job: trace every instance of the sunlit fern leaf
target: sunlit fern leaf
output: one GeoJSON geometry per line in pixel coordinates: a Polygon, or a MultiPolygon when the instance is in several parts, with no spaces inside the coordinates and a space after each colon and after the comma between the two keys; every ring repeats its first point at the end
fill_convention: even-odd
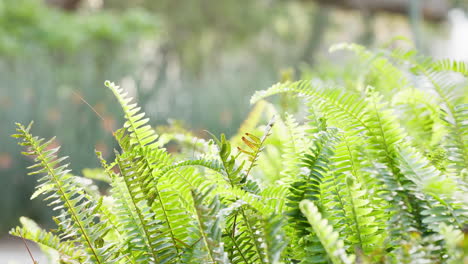
{"type": "Polygon", "coordinates": [[[261,238],[262,234],[261,225],[261,216],[257,215],[255,210],[250,209],[247,202],[246,204],[238,208],[227,220],[224,239],[229,257],[233,263],[256,263],[265,264],[269,262],[265,251],[265,245],[261,238]]]}
{"type": "Polygon", "coordinates": [[[157,136],[151,126],[147,124],[150,118],[144,118],[145,114],[139,111],[142,109],[135,103],[131,103],[132,98],[127,97],[128,93],[110,81],[106,81],[105,84],[114,94],[118,100],[123,109],[125,116],[126,121],[123,127],[130,133],[130,145],[138,145],[139,147],[143,147],[148,146],[155,149],[158,146],[152,143],[156,142],[157,136]]]}
{"type": "Polygon", "coordinates": [[[428,203],[426,209],[420,213],[424,216],[423,223],[427,224],[433,231],[437,232],[440,224],[444,223],[448,225],[454,225],[462,229],[468,222],[468,206],[459,201],[453,199],[453,193],[461,191],[454,180],[443,175],[429,163],[430,162],[413,149],[408,147],[402,147],[399,151],[398,157],[400,167],[405,176],[416,184],[417,190],[425,195],[425,199],[428,203]]]}
{"type": "Polygon", "coordinates": [[[233,263],[259,263],[270,264],[281,263],[282,254],[287,244],[286,238],[282,228],[284,225],[282,219],[278,216],[274,215],[268,216],[260,216],[246,206],[240,208],[240,213],[236,215],[238,221],[228,221],[227,233],[232,237],[226,244],[231,245],[231,256],[233,256],[233,263]],[[246,250],[243,252],[238,252],[243,249],[246,250]]]}
{"type": "Polygon", "coordinates": [[[233,187],[227,186],[225,187],[219,186],[215,191],[222,196],[220,198],[224,204],[229,205],[238,201],[242,201],[242,203],[248,204],[250,208],[254,209],[258,215],[267,216],[275,213],[276,207],[274,203],[267,203],[262,197],[257,194],[252,193],[247,191],[240,187],[233,187]]]}
{"type": "Polygon", "coordinates": [[[121,211],[121,220],[133,246],[142,252],[138,257],[137,261],[141,261],[149,263],[171,263],[174,259],[178,257],[177,247],[167,232],[167,223],[156,219],[156,215],[148,204],[136,178],[139,163],[134,153],[125,153],[121,155],[117,154],[116,159],[121,173],[121,177],[115,177],[113,181],[117,188],[115,193],[119,208],[121,211]]]}
{"type": "Polygon", "coordinates": [[[161,221],[167,223],[161,231],[171,238],[175,248],[179,254],[184,250],[182,249],[189,247],[190,234],[188,227],[191,227],[193,220],[193,215],[188,213],[189,208],[185,201],[181,199],[180,190],[169,181],[161,181],[157,183],[160,190],[160,198],[158,202],[153,203],[152,208],[156,215],[156,219],[161,221]]]}
{"type": "Polygon", "coordinates": [[[111,180],[110,184],[111,186],[110,197],[105,197],[111,201],[109,207],[104,206],[101,209],[102,214],[106,216],[113,225],[118,226],[118,228],[115,232],[116,240],[126,247],[125,248],[128,254],[125,260],[129,263],[135,263],[135,261],[151,261],[151,249],[150,249],[146,231],[144,225],[145,218],[139,214],[139,209],[137,210],[133,200],[128,190],[124,177],[118,174],[113,171],[113,166],[118,166],[118,158],[115,163],[110,165],[103,159],[101,153],[96,151],[98,157],[105,172],[111,180]]]}
{"type": "Polygon", "coordinates": [[[367,254],[383,247],[384,229],[383,220],[384,222],[383,213],[383,209],[381,205],[377,204],[372,204],[372,200],[369,200],[367,190],[364,188],[351,177],[345,178],[346,184],[346,189],[349,199],[345,205],[346,211],[350,213],[349,215],[352,219],[346,220],[350,223],[351,233],[347,240],[352,243],[354,249],[356,246],[367,254]]]}
{"type": "Polygon", "coordinates": [[[284,185],[276,185],[274,186],[269,186],[261,190],[259,194],[268,208],[272,208],[276,215],[284,211],[287,200],[286,197],[288,193],[288,186],[284,185]]]}
{"type": "Polygon", "coordinates": [[[254,103],[259,100],[267,97],[282,93],[290,92],[305,97],[310,103],[315,105],[322,113],[326,113],[326,117],[331,124],[331,125],[351,131],[353,131],[357,134],[367,129],[365,122],[367,113],[366,110],[366,103],[361,99],[359,94],[347,92],[343,90],[316,85],[309,80],[304,80],[291,83],[279,83],[274,85],[268,89],[263,91],[258,91],[251,97],[251,103],[254,103]]]}
{"type": "Polygon", "coordinates": [[[292,115],[286,114],[284,123],[287,132],[286,135],[287,135],[282,146],[284,151],[281,157],[282,159],[282,165],[283,169],[281,171],[282,176],[281,181],[283,183],[291,183],[295,176],[300,173],[300,160],[304,153],[306,151],[310,144],[307,139],[306,134],[306,127],[298,124],[292,115]]]}
{"type": "Polygon", "coordinates": [[[249,133],[245,133],[245,136],[242,137],[242,140],[248,148],[248,151],[238,146],[237,149],[241,152],[247,155],[250,164],[245,173],[247,178],[252,168],[255,166],[260,153],[263,149],[266,140],[271,133],[271,130],[274,124],[274,116],[267,125],[264,132],[263,137],[259,138],[249,133]]]}
{"type": "Polygon", "coordinates": [[[122,129],[117,130],[114,134],[123,151],[140,152],[142,163],[138,169],[139,177],[137,177],[140,183],[140,187],[151,206],[155,198],[159,196],[159,191],[156,185],[161,168],[172,163],[172,161],[167,152],[160,148],[156,141],[158,137],[150,125],[148,125],[149,118],[144,118],[144,112],[140,112],[141,108],[135,103],[131,103],[132,98],[127,97],[128,93],[113,83],[106,81],[105,84],[114,94],[118,100],[124,112],[126,121],[122,129]]]}
{"type": "Polygon", "coordinates": [[[226,176],[226,181],[232,186],[238,185],[243,182],[245,182],[246,178],[242,173],[242,169],[245,163],[243,163],[236,167],[236,158],[239,156],[233,156],[231,153],[231,145],[229,141],[227,141],[225,135],[222,133],[220,139],[217,139],[213,134],[212,136],[218,146],[219,156],[222,166],[224,172],[226,176]]]}
{"type": "Polygon", "coordinates": [[[443,60],[434,61],[432,65],[433,70],[440,71],[444,71],[457,72],[467,77],[468,77],[468,65],[466,62],[447,59],[441,59],[443,60]]]}
{"type": "Polygon", "coordinates": [[[290,185],[290,193],[288,197],[287,207],[289,207],[289,211],[287,213],[290,218],[290,222],[295,226],[299,234],[306,234],[309,232],[305,230],[308,226],[305,219],[299,209],[299,205],[300,201],[305,200],[320,201],[321,187],[322,179],[329,169],[330,158],[333,154],[333,149],[336,139],[333,132],[320,132],[317,135],[310,150],[304,154],[302,162],[303,172],[298,177],[295,182],[290,185]]]}
{"type": "Polygon", "coordinates": [[[290,186],[286,205],[287,209],[286,214],[289,218],[289,224],[293,230],[294,236],[301,238],[291,244],[293,251],[297,251],[299,255],[307,256],[303,263],[326,263],[326,254],[322,247],[314,235],[310,233],[310,226],[307,220],[301,212],[298,204],[303,200],[311,200],[321,203],[321,186],[323,178],[329,169],[330,159],[333,155],[333,150],[337,140],[335,136],[336,131],[332,130],[330,131],[322,131],[316,134],[310,149],[304,154],[301,165],[301,173],[290,186]]]}
{"type": "Polygon", "coordinates": [[[221,204],[217,196],[213,197],[212,199],[208,199],[208,195],[211,190],[209,189],[202,193],[192,189],[192,194],[198,226],[198,231],[200,232],[203,246],[206,254],[204,260],[200,262],[206,263],[221,264],[230,262],[224,250],[222,239],[222,235],[221,222],[224,220],[219,216],[219,211],[221,207],[221,204]]]}
{"type": "Polygon", "coordinates": [[[468,257],[468,246],[465,241],[468,241],[468,232],[456,228],[450,225],[442,224],[439,227],[440,233],[443,237],[445,242],[444,245],[448,254],[447,264],[456,264],[465,262],[468,257]]]}
{"type": "Polygon", "coordinates": [[[367,254],[382,248],[385,236],[383,234],[385,228],[384,207],[379,204],[383,201],[377,200],[370,200],[366,189],[354,180],[351,175],[347,176],[336,172],[332,172],[328,174],[322,187],[322,202],[327,209],[321,214],[328,219],[335,230],[341,234],[345,242],[346,247],[349,252],[361,251],[367,254]]]}
{"type": "Polygon", "coordinates": [[[210,170],[200,170],[200,168],[207,168],[202,166],[198,167],[192,166],[183,166],[170,170],[161,177],[161,181],[170,186],[171,189],[176,190],[176,194],[179,198],[180,204],[186,211],[195,213],[192,200],[191,190],[196,189],[202,192],[208,189],[212,185],[225,185],[226,183],[223,174],[210,170]]]}
{"type": "Polygon", "coordinates": [[[162,258],[165,262],[180,258],[181,248],[186,246],[187,232],[183,224],[189,221],[188,216],[181,211],[183,208],[177,205],[181,202],[178,198],[177,191],[165,188],[167,183],[160,183],[159,179],[165,167],[172,163],[172,159],[164,150],[159,148],[157,144],[152,144],[156,139],[156,135],[148,125],[143,126],[148,120],[141,121],[142,115],[133,116],[140,110],[134,105],[128,105],[129,99],[125,99],[125,94],[119,89],[111,85],[111,88],[119,99],[126,114],[127,120],[125,127],[127,132],[118,131],[116,134],[120,144],[124,151],[124,156],[127,152],[132,154],[133,177],[131,187],[136,193],[131,195],[136,199],[144,198],[148,201],[149,210],[153,213],[157,220],[162,222],[163,226],[161,232],[170,239],[171,246],[163,254],[162,258]],[[177,207],[177,211],[172,209],[177,207]]]}
{"type": "Polygon", "coordinates": [[[109,261],[117,261],[124,256],[119,253],[120,248],[112,242],[104,243],[103,239],[110,227],[105,219],[100,219],[98,214],[96,214],[99,204],[92,200],[76,183],[72,175],[69,174],[68,164],[64,164],[65,157],[57,157],[58,148],[50,149],[50,145],[53,139],[44,143],[44,140],[34,137],[30,134],[31,124],[27,127],[17,123],[17,134],[13,136],[20,140],[19,144],[28,149],[22,154],[33,156],[36,163],[28,168],[36,169],[29,174],[41,174],[45,175],[38,181],[45,185],[52,185],[54,186],[45,193],[48,197],[44,199],[49,202],[49,206],[54,206],[53,210],[61,210],[59,228],[66,232],[62,234],[62,238],[67,238],[78,243],[78,248],[82,248],[84,260],[93,263],[105,263],[109,261]]]}
{"type": "Polygon", "coordinates": [[[82,258],[83,252],[76,248],[72,242],[65,241],[61,241],[60,238],[52,233],[42,229],[32,220],[25,217],[20,218],[21,227],[17,227],[11,230],[10,234],[15,236],[22,237],[29,240],[33,241],[39,245],[43,251],[48,252],[51,250],[55,251],[50,254],[52,255],[56,252],[58,255],[58,261],[62,261],[59,263],[73,263],[73,258],[77,261],[83,261],[82,258]]]}
{"type": "Polygon", "coordinates": [[[445,138],[445,148],[449,154],[449,158],[454,160],[451,166],[451,170],[454,175],[458,175],[461,171],[468,166],[468,138],[466,135],[466,125],[463,118],[466,118],[466,112],[463,105],[461,108],[461,119],[460,116],[460,108],[457,106],[465,103],[466,91],[466,85],[461,85],[459,80],[446,71],[440,71],[441,65],[433,62],[430,58],[426,58],[420,59],[410,52],[398,51],[398,50],[391,53],[392,57],[398,59],[403,63],[410,63],[413,68],[415,73],[424,76],[427,81],[432,85],[432,89],[441,100],[442,111],[440,116],[449,131],[445,138]]]}
{"type": "Polygon", "coordinates": [[[195,160],[185,160],[181,161],[169,166],[167,166],[162,170],[160,175],[161,177],[165,175],[167,173],[171,171],[179,168],[186,167],[198,166],[209,169],[218,173],[223,173],[222,164],[215,160],[214,161],[210,160],[201,159],[197,159],[195,160]]]}
{"type": "Polygon", "coordinates": [[[237,159],[241,152],[240,152],[235,156],[231,153],[232,149],[231,144],[222,133],[220,139],[217,139],[213,134],[212,136],[216,143],[218,147],[219,158],[221,162],[225,177],[228,184],[233,187],[236,186],[240,187],[249,192],[254,193],[259,193],[260,189],[257,183],[249,178],[247,174],[242,170],[245,164],[245,161],[238,165],[236,163],[237,159]]]}
{"type": "Polygon", "coordinates": [[[335,264],[350,264],[355,262],[355,256],[350,254],[350,255],[347,254],[344,247],[344,242],[339,238],[339,234],[333,231],[333,228],[328,224],[327,220],[322,218],[321,214],[318,209],[312,201],[309,200],[305,200],[300,203],[300,208],[304,215],[306,216],[309,223],[312,227],[320,241],[326,251],[329,258],[335,264]]]}
{"type": "Polygon", "coordinates": [[[445,133],[445,130],[439,117],[441,115],[439,101],[432,95],[428,92],[421,89],[414,88],[410,88],[401,91],[393,95],[391,103],[393,108],[396,109],[401,125],[404,126],[412,140],[411,141],[413,145],[424,150],[429,151],[433,148],[433,146],[441,144],[442,138],[445,133]]]}
{"type": "MultiPolygon", "coordinates": [[[[447,144],[447,149],[450,153],[449,158],[453,165],[450,167],[454,170],[461,173],[463,169],[468,168],[468,108],[468,104],[459,104],[454,107],[454,116],[452,122],[446,119],[444,120],[452,124],[453,129],[449,132],[448,136],[454,144],[447,144]]],[[[462,180],[468,180],[466,174],[462,180]]]]}
{"type": "Polygon", "coordinates": [[[393,218],[394,222],[388,226],[403,237],[408,230],[417,230],[423,227],[421,212],[425,203],[418,198],[414,183],[403,174],[398,166],[398,162],[396,158],[397,152],[397,146],[402,143],[406,136],[406,134],[400,126],[398,121],[392,110],[389,108],[387,103],[383,100],[381,95],[371,91],[368,97],[368,119],[366,123],[368,127],[368,133],[370,145],[367,147],[371,157],[377,162],[382,164],[380,179],[381,183],[385,185],[386,194],[382,194],[392,207],[388,208],[394,213],[393,218]],[[387,169],[387,173],[382,171],[387,169]]]}

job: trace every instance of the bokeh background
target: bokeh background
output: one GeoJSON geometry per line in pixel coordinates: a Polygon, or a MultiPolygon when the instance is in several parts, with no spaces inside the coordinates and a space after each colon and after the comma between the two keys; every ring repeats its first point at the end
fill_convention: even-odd
{"type": "Polygon", "coordinates": [[[8,263],[2,252],[12,252],[11,243],[17,243],[6,234],[17,222],[20,215],[29,216],[45,226],[50,225],[50,212],[40,200],[29,200],[35,185],[35,178],[28,176],[26,168],[31,162],[20,154],[20,149],[9,135],[14,134],[15,122],[27,123],[34,119],[34,133],[43,137],[57,136],[56,143],[62,145],[61,153],[70,156],[74,173],[79,175],[84,168],[99,167],[92,150],[99,149],[110,159],[115,143],[111,133],[123,123],[120,108],[110,92],[103,86],[104,80],[111,80],[121,85],[134,96],[155,125],[175,124],[186,127],[201,136],[207,136],[201,131],[208,130],[215,134],[223,132],[229,135],[235,132],[250,108],[249,99],[255,90],[267,88],[286,74],[292,78],[299,78],[306,72],[332,73],[341,71],[350,60],[342,54],[330,55],[327,50],[331,44],[345,41],[362,44],[370,47],[386,45],[398,36],[408,40],[412,45],[425,54],[468,61],[468,0],[169,0],[0,0],[0,263],[8,263]]]}

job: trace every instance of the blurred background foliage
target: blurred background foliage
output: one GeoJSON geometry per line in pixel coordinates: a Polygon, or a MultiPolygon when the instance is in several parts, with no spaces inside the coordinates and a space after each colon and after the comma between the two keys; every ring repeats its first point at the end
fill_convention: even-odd
{"type": "Polygon", "coordinates": [[[14,131],[14,122],[36,121],[34,133],[43,137],[57,136],[56,143],[62,145],[62,154],[71,156],[73,172],[79,175],[83,169],[97,167],[98,163],[92,152],[96,148],[109,157],[115,144],[111,134],[121,123],[120,109],[109,91],[102,86],[105,79],[119,83],[135,97],[156,125],[167,125],[169,120],[183,120],[176,123],[191,129],[194,134],[207,138],[204,128],[215,134],[222,132],[233,135],[250,109],[249,99],[255,90],[263,89],[282,79],[294,79],[300,76],[318,75],[332,78],[342,71],[353,75],[353,62],[339,54],[330,55],[326,51],[331,44],[342,41],[355,42],[369,46],[386,44],[398,34],[411,39],[420,50],[438,56],[468,56],[468,52],[457,38],[463,38],[463,23],[468,23],[464,12],[468,6],[467,1],[421,0],[393,1],[399,5],[385,6],[393,0],[370,2],[357,7],[347,0],[320,1],[316,0],[187,0],[183,1],[163,0],[154,1],[148,0],[0,0],[0,184],[4,187],[0,196],[0,234],[16,223],[19,216],[26,215],[40,222],[50,218],[43,204],[28,200],[35,184],[31,177],[27,177],[25,168],[30,162],[21,156],[14,140],[8,138],[14,131]],[[456,7],[460,9],[451,15],[448,10],[456,7]],[[336,63],[323,63],[325,57],[336,63]],[[456,18],[461,26],[455,27],[456,18]]]}

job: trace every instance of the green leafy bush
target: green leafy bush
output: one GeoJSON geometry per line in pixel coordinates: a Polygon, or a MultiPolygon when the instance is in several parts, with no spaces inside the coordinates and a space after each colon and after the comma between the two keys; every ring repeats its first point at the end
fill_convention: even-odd
{"type": "Polygon", "coordinates": [[[366,66],[360,74],[346,77],[342,86],[338,80],[318,79],[280,83],[267,90],[256,92],[251,101],[258,104],[241,127],[239,134],[230,140],[223,136],[207,141],[195,138],[184,130],[167,131],[158,136],[148,123],[148,118],[124,91],[110,82],[105,82],[117,98],[124,111],[125,123],[114,135],[120,147],[113,162],[108,162],[97,152],[103,171],[90,171],[88,177],[108,182],[110,186],[108,193],[100,194],[89,179],[71,175],[65,157],[58,157],[58,149],[31,134],[31,126],[18,125],[16,137],[35,161],[32,174],[42,174],[35,196],[42,194],[58,214],[55,218],[57,229],[49,232],[41,229],[29,219],[21,218],[22,226],[12,230],[11,234],[24,237],[37,243],[57,261],[64,263],[465,263],[468,257],[467,208],[468,143],[467,66],[463,63],[420,58],[414,52],[396,51],[370,52],[359,46],[346,44],[335,48],[353,50],[366,66]],[[269,96],[283,93],[292,94],[306,105],[296,114],[302,121],[291,114],[280,112],[272,105],[261,100],[269,96]],[[167,142],[180,141],[180,150],[171,154],[163,148],[167,142]],[[264,118],[270,120],[267,125],[258,127],[264,118]]]}

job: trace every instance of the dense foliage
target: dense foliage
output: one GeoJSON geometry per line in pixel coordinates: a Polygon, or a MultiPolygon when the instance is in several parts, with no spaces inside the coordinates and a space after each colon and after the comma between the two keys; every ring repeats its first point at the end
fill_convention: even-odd
{"type": "Polygon", "coordinates": [[[90,179],[72,175],[65,157],[58,157],[58,149],[31,134],[31,126],[18,125],[16,137],[35,161],[32,174],[42,174],[34,197],[45,194],[45,199],[59,214],[54,218],[58,229],[51,231],[41,229],[29,219],[21,218],[22,226],[13,229],[11,233],[37,242],[51,257],[65,263],[463,263],[468,257],[467,209],[468,123],[467,85],[468,65],[460,62],[440,61],[419,57],[415,52],[398,50],[371,52],[357,45],[342,44],[332,49],[355,51],[364,67],[356,67],[355,74],[321,78],[313,73],[310,80],[281,82],[254,95],[251,100],[256,105],[236,136],[229,140],[223,135],[206,141],[180,129],[164,129],[158,136],[148,123],[148,118],[124,91],[110,82],[105,82],[122,106],[126,120],[122,128],[114,132],[119,147],[114,161],[109,162],[96,152],[104,170],[89,172],[87,178],[108,182],[111,189],[102,195],[90,179]],[[261,99],[281,93],[279,109],[261,99]],[[163,147],[172,142],[178,142],[178,150],[170,153],[163,147]]]}

